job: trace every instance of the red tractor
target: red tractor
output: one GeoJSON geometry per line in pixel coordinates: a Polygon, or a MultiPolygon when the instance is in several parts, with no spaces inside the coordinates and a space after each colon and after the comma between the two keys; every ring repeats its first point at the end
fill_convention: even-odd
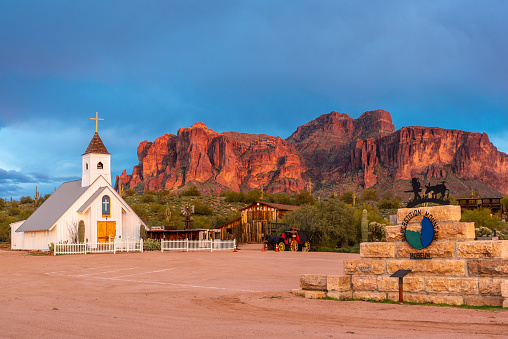
{"type": "Polygon", "coordinates": [[[295,251],[299,250],[308,252],[310,249],[310,244],[307,237],[306,233],[297,229],[293,228],[293,229],[283,232],[281,236],[270,236],[267,240],[268,249],[272,249],[282,251],[288,250],[295,251]]]}

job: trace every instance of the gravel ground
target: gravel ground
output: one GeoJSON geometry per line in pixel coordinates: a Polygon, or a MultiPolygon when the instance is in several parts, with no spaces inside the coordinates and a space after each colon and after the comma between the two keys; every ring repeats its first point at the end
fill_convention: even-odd
{"type": "Polygon", "coordinates": [[[289,294],[291,290],[299,287],[299,276],[306,273],[319,274],[342,274],[342,261],[360,256],[356,254],[284,252],[261,252],[261,245],[243,245],[238,252],[163,253],[159,252],[62,256],[34,256],[24,252],[0,250],[0,338],[68,338],[77,337],[100,338],[152,337],[195,338],[208,337],[219,338],[256,337],[296,338],[353,337],[399,338],[404,337],[469,338],[508,337],[508,310],[476,310],[446,307],[404,305],[355,301],[309,300],[289,294]]]}

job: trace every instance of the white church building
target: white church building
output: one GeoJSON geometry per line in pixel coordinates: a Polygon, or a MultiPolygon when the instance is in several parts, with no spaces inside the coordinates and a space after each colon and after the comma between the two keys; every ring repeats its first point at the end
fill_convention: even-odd
{"type": "MultiPolygon", "coordinates": [[[[111,184],[111,172],[110,159],[111,155],[107,150],[98,134],[96,124],[96,131],[82,158],[82,176],[81,180],[65,182],[26,220],[11,224],[11,248],[29,250],[48,250],[50,243],[66,242],[71,243],[83,242],[92,243],[108,242],[115,238],[125,240],[139,240],[141,229],[149,230],[145,224],[114,189],[111,184]]],[[[101,120],[97,117],[93,120],[101,120]]]]}

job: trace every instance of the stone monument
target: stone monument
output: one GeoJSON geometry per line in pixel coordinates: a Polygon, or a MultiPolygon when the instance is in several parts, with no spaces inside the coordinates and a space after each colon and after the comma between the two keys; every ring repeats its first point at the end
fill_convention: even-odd
{"type": "Polygon", "coordinates": [[[343,276],[304,275],[299,278],[301,288],[292,292],[310,298],[321,298],[325,296],[341,299],[399,300],[398,287],[398,279],[389,276],[399,270],[412,270],[403,278],[404,301],[423,303],[441,303],[455,305],[468,305],[479,306],[484,305],[508,307],[508,241],[496,240],[475,241],[474,223],[460,222],[461,214],[460,206],[448,205],[431,207],[403,208],[398,210],[399,226],[386,226],[386,242],[365,242],[360,244],[360,260],[344,260],[343,276]]]}

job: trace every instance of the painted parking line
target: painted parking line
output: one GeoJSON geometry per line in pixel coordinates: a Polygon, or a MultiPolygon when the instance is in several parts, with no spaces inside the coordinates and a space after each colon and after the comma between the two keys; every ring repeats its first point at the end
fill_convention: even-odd
{"type": "Polygon", "coordinates": [[[176,268],[171,268],[146,272],[142,272],[114,277],[101,277],[96,275],[100,274],[136,269],[140,268],[135,267],[133,268],[127,268],[103,272],[96,272],[88,274],[73,275],[63,274],[61,273],[66,273],[65,271],[55,272],[49,272],[45,274],[52,275],[62,276],[69,277],[76,277],[94,279],[107,280],[132,283],[148,284],[165,285],[181,287],[188,288],[195,288],[206,289],[219,290],[241,292],[245,292],[256,293],[263,292],[257,290],[239,289],[222,287],[208,286],[185,284],[173,283],[169,282],[145,280],[140,280],[124,279],[124,277],[139,275],[149,275],[155,273],[173,270],[176,268]]]}
{"type": "Polygon", "coordinates": [[[49,275],[53,274],[66,273],[70,272],[86,270],[91,269],[102,269],[107,268],[114,267],[114,265],[108,265],[110,266],[94,267],[82,268],[70,270],[62,271],[57,271],[44,273],[49,275]]]}

